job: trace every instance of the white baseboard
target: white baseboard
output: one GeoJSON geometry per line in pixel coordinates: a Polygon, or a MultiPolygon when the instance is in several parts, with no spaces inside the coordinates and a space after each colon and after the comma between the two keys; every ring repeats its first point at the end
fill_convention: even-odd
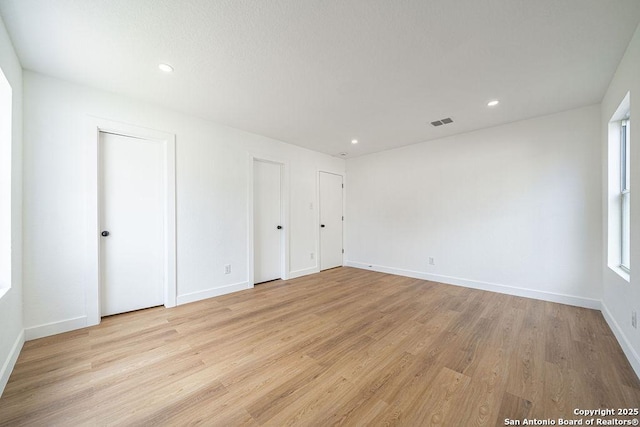
{"type": "Polygon", "coordinates": [[[25,328],[25,338],[27,341],[66,332],[82,328],[87,327],[87,316],[82,316],[73,318],[41,325],[25,328]]]}
{"type": "Polygon", "coordinates": [[[447,276],[394,268],[358,262],[347,261],[346,266],[403,276],[426,280],[459,286],[524,297],[581,307],[601,310],[601,300],[549,292],[509,286],[505,285],[447,276]]]}
{"type": "Polygon", "coordinates": [[[311,274],[317,273],[321,270],[316,266],[311,268],[293,271],[292,270],[289,274],[289,279],[292,279],[304,276],[311,274]]]}
{"type": "Polygon", "coordinates": [[[604,317],[610,328],[613,332],[623,351],[630,363],[637,376],[640,377],[640,357],[634,349],[620,326],[612,315],[605,303],[602,301],[602,312],[604,317]]]}
{"type": "Polygon", "coordinates": [[[25,341],[25,336],[24,331],[21,331],[16,340],[9,353],[7,358],[0,371],[0,396],[1,396],[8,382],[10,376],[16,363],[21,350],[25,341]]]}
{"type": "Polygon", "coordinates": [[[250,287],[247,281],[235,284],[227,285],[220,287],[208,289],[201,291],[180,295],[178,295],[177,300],[177,304],[180,305],[192,302],[198,301],[239,291],[248,289],[250,287]]]}
{"type": "Polygon", "coordinates": [[[636,374],[640,378],[640,355],[636,352],[620,326],[612,315],[605,303],[600,300],[568,295],[515,287],[491,283],[413,271],[358,262],[347,261],[346,266],[374,271],[455,285],[536,299],[587,308],[600,310],[613,333],[636,374]]]}

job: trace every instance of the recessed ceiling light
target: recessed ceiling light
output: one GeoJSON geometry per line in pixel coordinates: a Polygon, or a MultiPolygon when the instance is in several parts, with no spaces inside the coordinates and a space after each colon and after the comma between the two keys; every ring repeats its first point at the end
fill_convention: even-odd
{"type": "Polygon", "coordinates": [[[160,63],[158,66],[158,68],[162,71],[166,73],[170,73],[174,71],[174,68],[171,66],[165,63],[160,63]]]}
{"type": "Polygon", "coordinates": [[[357,144],[358,142],[358,140],[356,139],[354,139],[350,142],[353,144],[357,144]]]}
{"type": "Polygon", "coordinates": [[[493,107],[499,104],[499,101],[497,100],[492,100],[487,103],[487,106],[492,107],[493,107]]]}

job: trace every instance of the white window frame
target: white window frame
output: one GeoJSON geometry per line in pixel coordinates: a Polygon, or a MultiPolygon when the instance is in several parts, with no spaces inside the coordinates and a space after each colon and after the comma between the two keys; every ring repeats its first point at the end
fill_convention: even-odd
{"type": "Polygon", "coordinates": [[[621,215],[620,230],[620,268],[624,271],[630,274],[630,185],[630,122],[628,118],[620,122],[620,211],[621,215]]]}
{"type": "Polygon", "coordinates": [[[11,221],[12,199],[12,118],[13,114],[12,105],[12,88],[8,80],[0,68],[0,237],[0,298],[10,290],[12,282],[12,257],[11,253],[12,243],[12,226],[11,221]]]}
{"type": "Polygon", "coordinates": [[[629,168],[629,150],[622,150],[629,147],[630,137],[630,105],[631,93],[627,92],[608,122],[607,141],[607,167],[606,194],[606,245],[607,249],[606,256],[608,268],[626,282],[630,284],[630,266],[626,259],[623,259],[629,244],[629,240],[625,241],[625,237],[630,235],[630,223],[622,224],[628,216],[623,212],[627,202],[630,202],[630,194],[628,186],[629,168]]]}

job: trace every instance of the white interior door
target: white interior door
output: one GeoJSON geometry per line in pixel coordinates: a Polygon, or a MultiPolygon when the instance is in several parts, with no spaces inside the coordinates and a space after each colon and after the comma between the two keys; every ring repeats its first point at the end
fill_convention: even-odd
{"type": "Polygon", "coordinates": [[[99,140],[101,175],[100,216],[101,220],[101,315],[105,316],[163,304],[164,278],[164,175],[163,171],[164,151],[162,143],[102,132],[99,140]]]}
{"type": "Polygon", "coordinates": [[[320,269],[323,270],[336,267],[343,265],[343,197],[342,193],[343,189],[343,185],[342,176],[324,172],[319,172],[320,221],[320,269]]]}
{"type": "Polygon", "coordinates": [[[283,234],[282,223],[282,165],[266,161],[254,160],[254,284],[282,278],[282,238],[283,234]]]}

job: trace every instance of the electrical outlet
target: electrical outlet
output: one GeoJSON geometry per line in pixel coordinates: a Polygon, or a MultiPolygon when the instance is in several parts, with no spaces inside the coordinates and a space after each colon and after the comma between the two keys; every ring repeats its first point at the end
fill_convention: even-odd
{"type": "Polygon", "coordinates": [[[635,309],[633,312],[632,310],[631,323],[634,328],[637,328],[637,315],[635,309]]]}
{"type": "Polygon", "coordinates": [[[429,265],[435,265],[435,261],[433,257],[429,257],[428,260],[429,265]]]}
{"type": "Polygon", "coordinates": [[[230,274],[231,272],[231,264],[227,264],[226,266],[225,264],[225,274],[230,274]]]}
{"type": "Polygon", "coordinates": [[[313,260],[314,260],[314,254],[312,251],[310,254],[310,259],[313,260]]]}

